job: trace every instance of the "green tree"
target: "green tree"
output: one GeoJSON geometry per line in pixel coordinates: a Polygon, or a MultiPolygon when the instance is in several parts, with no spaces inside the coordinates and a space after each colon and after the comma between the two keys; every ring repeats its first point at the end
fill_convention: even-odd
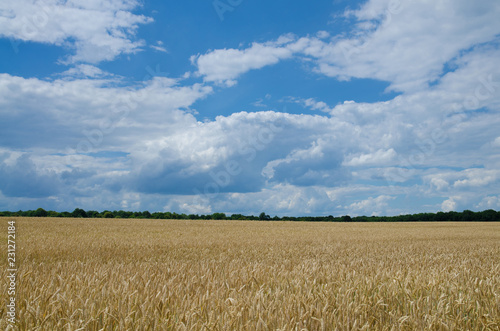
{"type": "Polygon", "coordinates": [[[99,213],[100,212],[91,210],[86,212],[88,217],[91,218],[97,218],[99,217],[99,213]]]}
{"type": "Polygon", "coordinates": [[[33,214],[33,216],[38,217],[47,217],[48,213],[42,208],[38,208],[33,214]]]}
{"type": "Polygon", "coordinates": [[[76,218],[86,218],[88,217],[86,212],[85,211],[85,210],[78,208],[77,208],[72,212],[72,216],[76,218]]]}
{"type": "Polygon", "coordinates": [[[272,218],[264,212],[262,212],[259,216],[259,220],[269,220],[272,218]]]}
{"type": "Polygon", "coordinates": [[[469,222],[476,221],[475,217],[475,213],[473,211],[469,210],[464,210],[462,214],[462,221],[469,222]]]}
{"type": "Polygon", "coordinates": [[[48,211],[48,215],[46,216],[51,217],[59,217],[59,213],[55,211],[48,211]]]}
{"type": "Polygon", "coordinates": [[[104,211],[102,214],[102,217],[105,218],[114,218],[114,216],[112,212],[108,211],[104,211]]]}
{"type": "Polygon", "coordinates": [[[213,215],[212,213],[211,219],[216,220],[224,220],[226,219],[226,215],[223,213],[214,213],[213,215]]]}
{"type": "Polygon", "coordinates": [[[482,212],[481,213],[481,221],[490,222],[496,221],[500,221],[500,213],[499,213],[494,210],[490,209],[482,212]]]}
{"type": "Polygon", "coordinates": [[[350,216],[348,215],[343,216],[341,218],[341,222],[351,222],[352,220],[350,216]]]}

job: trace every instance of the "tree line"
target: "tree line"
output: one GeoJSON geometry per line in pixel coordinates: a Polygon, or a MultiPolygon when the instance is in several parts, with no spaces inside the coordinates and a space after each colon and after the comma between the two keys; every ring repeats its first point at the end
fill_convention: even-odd
{"type": "Polygon", "coordinates": [[[87,211],[77,208],[72,212],[66,212],[47,211],[42,208],[34,210],[20,211],[14,212],[6,211],[0,212],[0,216],[9,217],[23,216],[24,217],[60,217],[83,218],[122,218],[145,219],[175,219],[198,220],[243,220],[266,221],[291,221],[314,222],[444,222],[448,221],[453,222],[493,222],[500,221],[500,212],[491,209],[483,211],[477,212],[466,210],[459,212],[452,211],[448,212],[426,213],[413,214],[393,216],[361,216],[351,217],[347,215],[338,217],[330,216],[301,216],[297,217],[287,216],[280,217],[276,216],[272,217],[263,212],[258,216],[251,215],[233,214],[229,216],[224,213],[216,213],[204,215],[169,212],[155,212],[151,213],[148,211],[113,211],[105,210],[100,212],[91,210],[87,211]]]}

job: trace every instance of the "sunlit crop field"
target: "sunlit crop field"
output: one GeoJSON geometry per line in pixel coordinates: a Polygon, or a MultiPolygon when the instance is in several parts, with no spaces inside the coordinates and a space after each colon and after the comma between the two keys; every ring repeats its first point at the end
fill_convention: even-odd
{"type": "MultiPolygon", "coordinates": [[[[500,330],[500,223],[332,223],[152,220],[16,218],[18,268],[17,301],[18,327],[22,330],[336,330],[500,330]]],[[[6,247],[8,218],[2,218],[2,247],[6,247]]],[[[0,330],[6,328],[6,308],[1,304],[0,330]]],[[[2,279],[6,280],[6,249],[2,249],[2,279]]],[[[1,303],[7,302],[7,287],[1,288],[1,303]]]]}

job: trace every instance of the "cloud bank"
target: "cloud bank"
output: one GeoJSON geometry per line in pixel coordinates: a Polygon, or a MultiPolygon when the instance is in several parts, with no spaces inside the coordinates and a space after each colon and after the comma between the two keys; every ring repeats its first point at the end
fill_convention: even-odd
{"type": "Polygon", "coordinates": [[[21,1],[4,1],[0,6],[0,36],[17,40],[12,42],[15,46],[19,41],[30,42],[36,42],[63,46],[73,50],[73,54],[62,60],[68,63],[75,63],[80,62],[95,63],[112,60],[121,54],[129,54],[137,52],[144,46],[144,41],[134,39],[139,25],[153,22],[152,18],[133,14],[132,10],[139,6],[139,2],[134,0],[88,1],[62,1],[51,0],[35,1],[23,0],[21,1]]]}
{"type": "MultiPolygon", "coordinates": [[[[284,35],[276,40],[252,44],[248,47],[209,50],[191,57],[198,82],[189,83],[180,78],[155,77],[129,86],[121,78],[88,64],[75,65],[58,78],[38,79],[0,73],[0,209],[25,209],[43,206],[48,209],[67,210],[77,207],[100,209],[166,210],[189,213],[257,213],[263,210],[270,214],[291,215],[393,214],[445,210],[500,208],[500,138],[497,131],[500,126],[499,16],[500,5],[489,1],[397,2],[371,0],[357,9],[345,12],[343,19],[356,23],[348,35],[335,35],[323,31],[313,36],[284,35]],[[308,110],[319,110],[321,114],[292,114],[273,110],[250,112],[237,109],[230,115],[202,121],[193,110],[197,102],[223,88],[230,88],[247,72],[260,70],[287,60],[297,61],[308,74],[341,81],[360,78],[385,81],[398,95],[390,100],[368,103],[349,101],[332,105],[322,100],[292,96],[287,100],[308,110]]],[[[133,1],[111,1],[97,15],[94,3],[47,1],[24,7],[20,4],[4,4],[0,18],[1,34],[6,37],[73,47],[76,51],[66,61],[95,63],[140,50],[144,43],[133,38],[138,25],[149,23],[152,19],[131,12],[138,4],[133,1]],[[25,29],[23,17],[30,17],[45,10],[51,15],[32,33],[25,29]],[[94,24],[84,22],[90,16],[94,24]]]]}

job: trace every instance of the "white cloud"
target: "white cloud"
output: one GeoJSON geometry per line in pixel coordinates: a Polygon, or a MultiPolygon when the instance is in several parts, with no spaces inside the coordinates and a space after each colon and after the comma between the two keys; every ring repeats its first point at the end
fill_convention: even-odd
{"type": "Polygon", "coordinates": [[[319,39],[325,39],[330,37],[330,34],[326,31],[318,31],[316,35],[319,39]]]}
{"type": "Polygon", "coordinates": [[[373,0],[365,3],[359,10],[347,12],[346,16],[353,16],[358,22],[357,27],[351,33],[349,38],[335,38],[331,41],[323,41],[329,35],[324,31],[318,32],[317,37],[306,36],[296,40],[288,35],[275,42],[255,43],[250,47],[242,50],[234,49],[220,49],[192,57],[192,63],[198,66],[198,73],[207,81],[234,85],[238,76],[250,70],[274,64],[293,56],[315,61],[316,72],[342,80],[353,78],[367,78],[391,82],[390,89],[400,91],[417,91],[427,88],[429,83],[439,79],[445,64],[466,53],[474,47],[496,39],[500,31],[500,24],[497,18],[500,14],[500,4],[485,0],[475,2],[446,0],[430,2],[406,1],[401,2],[373,0]]]}
{"type": "Polygon", "coordinates": [[[423,180],[439,191],[446,190],[453,190],[453,192],[466,192],[473,188],[482,189],[485,193],[489,193],[486,190],[494,189],[497,183],[500,179],[500,170],[496,169],[476,168],[473,168],[460,171],[444,171],[436,169],[432,170],[436,173],[423,176],[423,180]]]}
{"type": "Polygon", "coordinates": [[[499,210],[500,208],[500,196],[486,196],[488,197],[484,197],[477,205],[476,208],[483,210],[490,209],[499,210]]]}
{"type": "Polygon", "coordinates": [[[397,154],[392,148],[387,150],[380,149],[372,153],[368,153],[354,156],[349,160],[345,162],[345,165],[352,166],[362,166],[371,165],[388,164],[395,159],[397,154]]]}
{"type": "Polygon", "coordinates": [[[324,155],[323,150],[323,146],[325,142],[320,140],[312,142],[311,146],[305,149],[296,149],[286,156],[286,158],[278,159],[272,161],[268,163],[261,173],[269,179],[273,178],[275,174],[275,168],[283,164],[288,164],[308,160],[321,159],[324,155]]]}
{"type": "Polygon", "coordinates": [[[432,178],[430,181],[431,184],[439,191],[441,191],[448,188],[449,187],[449,183],[445,180],[441,178],[432,178]]]}
{"type": "MultiPolygon", "coordinates": [[[[211,210],[223,211],[229,214],[236,213],[242,213],[246,215],[257,215],[261,212],[268,212],[270,216],[279,215],[291,215],[291,211],[296,211],[295,215],[329,215],[338,213],[331,206],[331,202],[326,193],[324,188],[320,187],[299,187],[288,184],[276,184],[262,189],[261,191],[245,193],[229,193],[216,195],[207,200],[199,199],[199,197],[186,196],[182,198],[186,203],[186,207],[196,206],[200,205],[207,206],[211,206],[211,210]]],[[[192,209],[184,209],[186,211],[192,209]]]]}
{"type": "Polygon", "coordinates": [[[452,211],[456,211],[457,207],[457,203],[453,198],[449,198],[442,203],[441,207],[442,211],[447,212],[452,211]]]}
{"type": "Polygon", "coordinates": [[[317,59],[318,71],[328,76],[343,78],[372,78],[391,82],[391,88],[400,91],[410,91],[425,88],[426,84],[438,78],[443,69],[443,65],[458,55],[460,51],[469,50],[472,46],[493,40],[500,32],[500,24],[497,18],[500,13],[500,4],[484,0],[475,2],[444,0],[430,2],[408,1],[395,2],[387,0],[372,0],[364,4],[358,11],[349,12],[361,23],[371,22],[371,24],[361,24],[352,38],[337,40],[327,44],[311,38],[310,43],[316,45],[305,49],[304,54],[317,59]]]}
{"type": "Polygon", "coordinates": [[[467,169],[461,173],[461,177],[465,177],[464,179],[456,180],[453,185],[458,188],[465,187],[480,187],[489,185],[496,182],[500,179],[500,170],[475,169],[467,169]]]}
{"type": "Polygon", "coordinates": [[[500,147],[500,137],[498,137],[493,141],[492,145],[495,147],[500,147]]]}
{"type": "MultiPolygon", "coordinates": [[[[176,80],[162,77],[156,77],[135,88],[116,86],[114,81],[102,79],[59,79],[51,81],[35,79],[26,79],[5,74],[0,74],[0,85],[4,93],[0,93],[0,113],[3,119],[2,134],[10,138],[4,141],[12,148],[37,148],[42,147],[59,152],[63,151],[67,153],[82,152],[96,152],[104,150],[120,150],[133,148],[137,142],[156,136],[166,130],[176,131],[181,130],[179,123],[186,125],[195,125],[196,121],[193,116],[181,110],[188,108],[197,100],[213,92],[211,88],[197,84],[190,86],[178,86],[176,80]],[[23,130],[16,129],[22,124],[23,130]]],[[[99,72],[91,68],[90,72],[99,72]]]]}
{"type": "MultiPolygon", "coordinates": [[[[460,103],[469,86],[451,85],[448,77],[433,90],[399,96],[390,101],[373,103],[348,102],[332,107],[314,99],[296,99],[306,107],[327,109],[325,116],[297,115],[275,112],[237,113],[201,123],[186,111],[195,101],[213,92],[211,88],[200,84],[182,87],[176,79],[157,77],[134,88],[121,86],[106,78],[52,80],[25,79],[4,74],[0,76],[0,111],[4,120],[3,135],[16,142],[9,148],[29,148],[36,153],[28,156],[32,163],[53,173],[39,173],[39,182],[50,180],[66,189],[69,181],[78,182],[82,190],[72,191],[79,200],[86,188],[138,193],[141,197],[140,207],[165,205],[164,200],[173,200],[171,207],[184,211],[222,210],[231,211],[231,203],[248,204],[255,198],[248,210],[273,209],[283,214],[298,214],[320,210],[325,214],[367,213],[371,206],[377,214],[392,214],[399,211],[379,196],[394,196],[409,193],[389,191],[387,180],[391,178],[391,171],[409,173],[399,183],[423,177],[425,186],[415,188],[415,192],[439,199],[444,191],[451,196],[465,196],[463,190],[475,192],[460,200],[462,205],[479,204],[484,197],[495,193],[496,187],[494,168],[465,171],[434,170],[426,172],[413,167],[435,167],[446,166],[469,167],[474,164],[486,164],[492,155],[476,147],[487,146],[498,138],[495,113],[480,113],[472,119],[465,114],[454,121],[434,109],[449,109],[451,102],[460,103]],[[106,158],[90,155],[73,158],[66,156],[40,157],[63,150],[73,154],[81,141],[89,142],[93,152],[119,151],[127,154],[106,169],[106,158]],[[371,199],[359,201],[359,195],[348,195],[357,180],[372,181],[379,184],[362,192],[371,199]],[[215,183],[220,193],[213,199],[198,201],[192,196],[195,188],[203,193],[206,187],[215,183]],[[242,170],[223,184],[225,179],[218,175],[235,161],[242,170]],[[70,164],[82,173],[92,174],[80,178],[78,173],[69,173],[66,180],[59,179],[70,164]],[[434,132],[438,127],[449,135],[447,140],[435,139],[434,132]],[[111,124],[113,129],[101,137],[95,130],[111,124]],[[119,106],[128,109],[124,118],[112,112],[119,106]],[[344,188],[345,198],[330,192],[336,187],[344,188]],[[25,131],[8,129],[17,127],[22,118],[25,131]],[[279,129],[273,132],[270,125],[279,129]]],[[[103,73],[93,66],[77,66],[70,73],[99,77],[103,73]]],[[[482,58],[478,57],[466,63],[456,74],[457,79],[482,58]]],[[[138,202],[116,195],[116,209],[125,201],[131,206],[138,202]]],[[[9,174],[14,158],[8,156],[4,170],[9,174]]],[[[486,103],[492,110],[496,109],[494,94],[486,103]]],[[[25,161],[24,169],[31,169],[25,161]]]]}
{"type": "Polygon", "coordinates": [[[303,99],[299,99],[291,97],[290,100],[303,105],[304,106],[311,109],[312,110],[318,110],[327,113],[329,113],[333,110],[325,102],[321,101],[317,101],[313,98],[303,99]]]}
{"type": "Polygon", "coordinates": [[[290,39],[287,37],[283,37],[276,41],[263,44],[255,43],[250,47],[244,50],[232,49],[220,49],[211,51],[205,54],[191,57],[191,62],[197,66],[198,70],[198,75],[203,76],[204,80],[210,82],[222,83],[228,86],[236,84],[235,79],[242,74],[253,69],[259,69],[268,65],[275,64],[283,59],[290,58],[293,53],[288,46],[290,39]]]}
{"type": "Polygon", "coordinates": [[[102,78],[108,76],[112,76],[112,74],[107,73],[103,71],[99,68],[92,65],[84,64],[80,64],[67,70],[60,74],[63,76],[69,76],[73,78],[102,78]]]}
{"type": "Polygon", "coordinates": [[[347,210],[349,211],[348,214],[355,216],[361,214],[371,213],[372,216],[382,215],[380,214],[385,211],[387,206],[390,201],[395,199],[395,197],[386,195],[381,195],[375,198],[373,196],[361,201],[355,202],[348,206],[347,210]]]}
{"type": "Polygon", "coordinates": [[[168,53],[168,50],[163,46],[163,42],[161,41],[157,41],[156,45],[150,45],[151,48],[156,50],[157,51],[161,52],[168,53]]]}
{"type": "Polygon", "coordinates": [[[80,62],[95,63],[112,60],[121,54],[128,54],[138,52],[145,43],[140,40],[133,40],[139,25],[152,22],[152,19],[141,15],[136,15],[130,12],[140,4],[134,0],[84,1],[77,0],[62,2],[54,0],[34,1],[23,0],[21,1],[5,1],[1,3],[0,10],[3,14],[0,18],[0,36],[23,41],[30,41],[64,46],[75,49],[75,53],[63,61],[70,63],[80,62]]]}
{"type": "MultiPolygon", "coordinates": [[[[318,72],[341,79],[360,77],[386,80],[404,93],[388,101],[367,103],[349,101],[336,105],[303,96],[288,99],[310,109],[322,111],[316,115],[295,115],[271,111],[247,113],[234,108],[234,114],[200,122],[189,112],[194,103],[214,91],[205,84],[182,85],[179,79],[157,77],[125,88],[120,79],[88,64],[78,64],[63,73],[63,79],[47,80],[0,74],[0,188],[5,209],[14,209],[23,193],[15,183],[22,181],[32,192],[23,194],[38,202],[43,201],[52,206],[91,206],[96,209],[127,208],[205,213],[216,211],[255,213],[263,211],[285,214],[388,214],[456,209],[463,206],[494,208],[498,206],[500,101],[499,49],[495,44],[476,46],[480,42],[494,39],[499,24],[492,19],[497,13],[497,5],[490,2],[470,2],[468,10],[474,14],[472,19],[462,21],[465,2],[409,2],[400,8],[391,8],[389,2],[372,0],[351,14],[361,23],[348,40],[346,36],[330,38],[327,32],[319,32],[316,37],[297,38],[286,36],[274,42],[252,44],[249,48],[214,50],[191,58],[205,82],[230,85],[246,72],[295,57],[313,64],[318,72]],[[426,204],[401,208],[401,199],[426,199],[426,204]],[[29,183],[52,185],[50,189],[39,189],[29,183]],[[441,76],[445,62],[454,69],[441,76]],[[477,13],[482,4],[490,10],[477,13]],[[427,84],[437,78],[432,87],[427,84]]],[[[129,13],[137,3],[110,1],[103,13],[116,13],[117,3],[129,16],[130,21],[118,16],[117,29],[106,33],[106,20],[96,25],[96,38],[113,38],[130,46],[95,53],[101,60],[139,49],[132,40],[136,25],[147,22],[129,13]]],[[[49,20],[38,33],[29,36],[35,41],[64,45],[74,38],[76,47],[83,43],[99,45],[94,39],[72,35],[68,24],[63,19],[60,27],[54,27],[49,20]]],[[[54,4],[62,13],[70,9],[75,17],[94,8],[94,3],[74,3],[54,4]]],[[[0,23],[15,22],[14,11],[3,11],[0,23]]],[[[72,59],[83,57],[92,62],[83,45],[72,59]]],[[[2,33],[20,39],[8,27],[2,33]]],[[[152,46],[163,48],[162,42],[152,46]]]]}
{"type": "Polygon", "coordinates": [[[156,50],[157,51],[161,52],[168,53],[168,52],[165,47],[154,45],[150,45],[151,48],[156,50]]]}

